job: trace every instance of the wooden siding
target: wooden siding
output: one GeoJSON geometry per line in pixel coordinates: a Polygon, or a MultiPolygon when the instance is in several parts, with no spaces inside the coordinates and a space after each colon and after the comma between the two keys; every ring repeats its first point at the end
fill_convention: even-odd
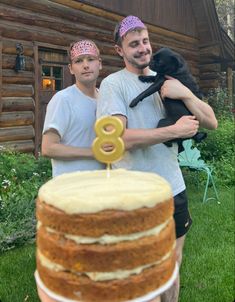
{"type": "Polygon", "coordinates": [[[191,1],[187,0],[180,0],[176,1],[168,0],[149,0],[145,1],[139,0],[96,0],[83,0],[79,2],[87,3],[106,10],[111,11],[124,16],[131,14],[140,17],[143,21],[156,26],[160,27],[165,28],[171,31],[194,37],[198,37],[198,30],[197,32],[195,17],[191,5],[191,1]]]}

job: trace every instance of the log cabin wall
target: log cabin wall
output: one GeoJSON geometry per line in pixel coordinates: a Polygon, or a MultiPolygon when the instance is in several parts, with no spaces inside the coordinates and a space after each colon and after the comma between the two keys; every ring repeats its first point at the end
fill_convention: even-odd
{"type": "Polygon", "coordinates": [[[215,8],[213,1],[209,0],[204,0],[200,1],[192,1],[192,6],[195,13],[198,17],[197,20],[197,24],[199,40],[199,44],[200,60],[199,62],[200,86],[206,93],[211,89],[219,87],[220,83],[221,63],[221,55],[222,49],[219,41],[221,41],[221,31],[215,8]],[[209,27],[212,26],[213,30],[209,27]]]}
{"type": "Polygon", "coordinates": [[[30,152],[35,150],[34,142],[35,132],[34,127],[35,115],[34,110],[35,106],[34,91],[34,75],[33,52],[33,47],[32,42],[25,41],[23,42],[24,48],[24,53],[26,60],[26,71],[17,72],[14,70],[16,55],[16,41],[10,40],[3,37],[2,42],[2,99],[2,111],[0,115],[0,145],[21,151],[30,152]]]}
{"type": "MultiPolygon", "coordinates": [[[[41,50],[52,50],[65,51],[71,42],[83,38],[90,38],[96,43],[101,52],[103,67],[98,80],[98,86],[103,77],[122,68],[123,64],[121,60],[114,51],[112,33],[116,23],[122,19],[123,15],[134,14],[142,18],[148,27],[152,45],[154,51],[163,46],[168,46],[181,53],[188,62],[192,72],[197,79],[199,78],[199,42],[196,29],[196,25],[190,4],[188,0],[173,1],[169,0],[162,1],[150,0],[146,1],[136,0],[115,0],[110,1],[104,0],[96,1],[50,0],[32,0],[28,1],[14,0],[1,0],[0,7],[0,55],[2,55],[2,89],[2,97],[0,103],[0,145],[24,152],[33,152],[37,155],[40,148],[43,108],[42,101],[40,97],[41,62],[45,61],[46,56],[42,56],[41,50]],[[15,72],[14,68],[17,42],[22,43],[26,60],[26,71],[15,72]],[[155,11],[158,15],[158,24],[154,21],[155,11]],[[168,24],[163,24],[163,19],[167,20],[168,24]]],[[[67,64],[66,59],[63,64],[67,64]]]]}
{"type": "Polygon", "coordinates": [[[145,1],[141,0],[128,1],[124,0],[81,0],[80,2],[93,5],[100,8],[116,13],[120,15],[135,15],[140,17],[143,21],[156,26],[170,30],[170,31],[180,33],[189,36],[197,38],[198,34],[196,21],[192,11],[191,0],[178,0],[174,1],[170,0],[149,0],[145,1]]]}

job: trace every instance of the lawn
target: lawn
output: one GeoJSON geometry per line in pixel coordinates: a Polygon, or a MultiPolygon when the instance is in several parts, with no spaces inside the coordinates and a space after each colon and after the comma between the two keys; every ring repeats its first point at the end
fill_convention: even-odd
{"type": "MultiPolygon", "coordinates": [[[[220,199],[221,203],[219,205],[215,200],[211,200],[206,203],[202,204],[202,191],[192,186],[189,191],[190,203],[190,208],[193,219],[193,225],[187,237],[181,273],[181,291],[180,302],[234,302],[234,198],[234,188],[228,188],[219,189],[220,199]]],[[[35,245],[31,244],[5,252],[0,255],[0,302],[38,302],[33,274],[35,269],[35,245]]]]}

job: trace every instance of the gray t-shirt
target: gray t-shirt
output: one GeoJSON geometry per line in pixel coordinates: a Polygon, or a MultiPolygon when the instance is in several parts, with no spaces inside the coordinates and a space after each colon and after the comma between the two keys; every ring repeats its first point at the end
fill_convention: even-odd
{"type": "MultiPolygon", "coordinates": [[[[153,94],[146,98],[135,107],[130,109],[129,105],[131,101],[151,84],[147,83],[143,83],[139,80],[137,75],[124,69],[106,77],[101,83],[97,105],[97,117],[112,115],[124,115],[127,119],[127,128],[134,129],[149,129],[156,128],[159,120],[165,116],[164,107],[158,93],[153,94]]],[[[181,192],[185,189],[185,185],[177,159],[178,151],[178,145],[174,143],[172,147],[167,147],[163,143],[136,149],[130,151],[126,151],[123,159],[113,164],[113,168],[124,168],[130,170],[146,171],[155,173],[165,178],[171,185],[174,196],[181,192]]]]}
{"type": "MultiPolygon", "coordinates": [[[[93,141],[95,137],[94,126],[96,118],[96,109],[97,101],[94,99],[87,96],[81,92],[75,84],[67,88],[56,93],[48,104],[43,131],[44,134],[50,128],[57,130],[60,135],[62,144],[77,147],[82,147],[86,148],[91,147],[93,141]]],[[[104,165],[93,159],[63,160],[52,159],[52,163],[53,177],[65,173],[87,170],[96,170],[104,168],[104,165]]]]}

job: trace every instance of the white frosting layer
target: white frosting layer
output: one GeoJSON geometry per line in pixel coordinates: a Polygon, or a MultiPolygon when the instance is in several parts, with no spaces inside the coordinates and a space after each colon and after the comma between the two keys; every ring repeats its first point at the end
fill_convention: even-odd
{"type": "Polygon", "coordinates": [[[172,192],[169,183],[164,179],[156,174],[143,172],[129,171],[122,169],[118,169],[109,171],[109,178],[106,170],[79,172],[64,174],[54,178],[42,186],[39,191],[39,199],[69,214],[84,213],[94,213],[108,209],[129,211],[145,207],[153,207],[157,204],[172,197],[172,192]]]}
{"type": "MultiPolygon", "coordinates": [[[[80,273],[73,271],[71,272],[80,275],[84,274],[88,276],[91,280],[96,281],[105,281],[119,279],[123,279],[127,278],[132,275],[136,274],[140,274],[144,269],[151,267],[160,263],[170,257],[172,253],[172,251],[174,247],[172,247],[172,250],[165,255],[162,259],[153,263],[141,266],[131,270],[119,270],[111,272],[84,272],[80,273]]],[[[53,262],[47,258],[38,250],[37,251],[38,257],[42,265],[47,268],[54,271],[66,271],[66,269],[62,266],[53,262]]]]}
{"type": "MultiPolygon", "coordinates": [[[[102,245],[120,243],[118,242],[127,241],[131,241],[150,236],[155,235],[155,236],[159,234],[166,226],[169,222],[169,220],[167,220],[167,221],[158,226],[153,228],[146,231],[131,234],[125,235],[104,235],[100,237],[95,238],[91,237],[80,236],[68,234],[61,234],[65,237],[76,242],[78,244],[89,244],[98,243],[102,245]]],[[[58,233],[57,231],[51,228],[47,227],[46,228],[47,231],[53,233],[58,233]]],[[[38,227],[40,227],[41,223],[42,222],[38,222],[38,227]]]]}

